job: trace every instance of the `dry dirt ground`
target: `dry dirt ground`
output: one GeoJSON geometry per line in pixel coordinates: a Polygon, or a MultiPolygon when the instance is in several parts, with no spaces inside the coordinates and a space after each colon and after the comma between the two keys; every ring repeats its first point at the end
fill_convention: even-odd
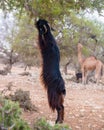
{"type": "MultiPolygon", "coordinates": [[[[104,130],[104,84],[102,84],[97,85],[93,83],[90,82],[89,84],[85,86],[80,83],[72,82],[74,81],[70,80],[72,78],[70,77],[74,75],[74,72],[69,70],[69,72],[68,76],[63,75],[66,85],[66,91],[67,93],[65,97],[65,103],[64,101],[65,111],[65,118],[64,123],[68,125],[73,129],[71,130],[104,130]]],[[[27,71],[31,73],[31,76],[21,76],[20,73],[24,72],[22,67],[18,66],[19,67],[13,67],[12,72],[12,73],[5,76],[0,75],[0,91],[1,91],[6,88],[9,83],[12,83],[12,87],[11,91],[7,91],[5,94],[13,93],[18,89],[20,88],[27,91],[30,91],[30,95],[32,103],[37,107],[38,111],[39,112],[35,112],[23,111],[22,116],[31,126],[33,124],[35,119],[38,118],[45,117],[49,122],[53,124],[56,118],[56,112],[53,113],[50,109],[48,105],[46,92],[41,84],[39,76],[40,76],[40,68],[35,68],[35,67],[30,70],[27,71]]],[[[104,79],[103,82],[104,83],[104,79]]]]}

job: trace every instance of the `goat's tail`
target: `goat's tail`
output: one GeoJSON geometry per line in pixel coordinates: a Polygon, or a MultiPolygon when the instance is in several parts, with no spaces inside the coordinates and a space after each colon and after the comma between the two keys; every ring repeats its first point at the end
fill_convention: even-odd
{"type": "Polygon", "coordinates": [[[60,106],[63,105],[64,99],[64,94],[63,93],[59,93],[55,90],[54,89],[56,88],[52,87],[54,88],[48,88],[47,90],[48,102],[50,107],[53,111],[60,106]]]}

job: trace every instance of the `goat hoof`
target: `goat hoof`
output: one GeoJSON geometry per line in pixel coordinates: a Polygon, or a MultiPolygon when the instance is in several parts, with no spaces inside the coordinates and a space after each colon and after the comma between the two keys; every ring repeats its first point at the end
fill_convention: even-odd
{"type": "Polygon", "coordinates": [[[60,124],[63,123],[63,120],[56,120],[55,124],[59,124],[58,123],[60,124]]]}

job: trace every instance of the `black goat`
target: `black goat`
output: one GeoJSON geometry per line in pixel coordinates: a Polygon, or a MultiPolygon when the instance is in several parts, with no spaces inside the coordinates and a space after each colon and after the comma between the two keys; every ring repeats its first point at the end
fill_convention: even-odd
{"type": "Polygon", "coordinates": [[[82,73],[76,73],[76,77],[77,83],[79,83],[79,79],[83,80],[82,79],[82,73]]]}
{"type": "Polygon", "coordinates": [[[42,57],[43,62],[42,66],[42,70],[41,77],[43,84],[47,91],[48,102],[50,107],[54,112],[55,108],[57,112],[57,116],[56,123],[62,123],[64,119],[64,108],[63,104],[64,100],[64,96],[66,93],[64,81],[61,75],[59,67],[60,57],[60,55],[58,47],[56,42],[51,32],[51,29],[47,21],[42,19],[41,19],[37,21],[35,25],[38,30],[39,36],[39,41],[38,45],[39,45],[42,57]]]}

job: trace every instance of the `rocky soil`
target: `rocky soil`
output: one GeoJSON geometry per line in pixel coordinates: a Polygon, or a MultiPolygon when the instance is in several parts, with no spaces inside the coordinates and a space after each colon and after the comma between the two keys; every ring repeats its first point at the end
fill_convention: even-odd
{"type": "MultiPolygon", "coordinates": [[[[66,93],[64,105],[65,107],[65,118],[64,123],[69,125],[72,129],[73,130],[104,130],[104,76],[101,81],[99,85],[95,85],[97,84],[91,82],[90,81],[88,85],[82,85],[82,83],[76,83],[73,79],[72,81],[72,77],[74,77],[74,71],[70,71],[70,69],[68,70],[68,74],[67,76],[62,73],[64,80],[65,78],[66,87],[67,95],[66,93]]],[[[31,74],[27,75],[22,75],[24,69],[22,67],[18,66],[19,67],[13,67],[12,72],[13,73],[4,76],[0,75],[0,89],[1,93],[3,90],[4,95],[13,94],[17,89],[21,89],[30,92],[30,96],[32,103],[36,106],[38,111],[37,112],[33,111],[25,111],[23,110],[22,116],[32,127],[32,123],[33,125],[35,119],[38,118],[44,117],[53,125],[56,118],[56,112],[53,113],[50,109],[48,105],[47,98],[47,94],[42,85],[41,84],[39,76],[41,71],[41,69],[35,67],[27,71],[31,74]],[[12,89],[7,90],[8,85],[10,85],[12,89]]]]}

